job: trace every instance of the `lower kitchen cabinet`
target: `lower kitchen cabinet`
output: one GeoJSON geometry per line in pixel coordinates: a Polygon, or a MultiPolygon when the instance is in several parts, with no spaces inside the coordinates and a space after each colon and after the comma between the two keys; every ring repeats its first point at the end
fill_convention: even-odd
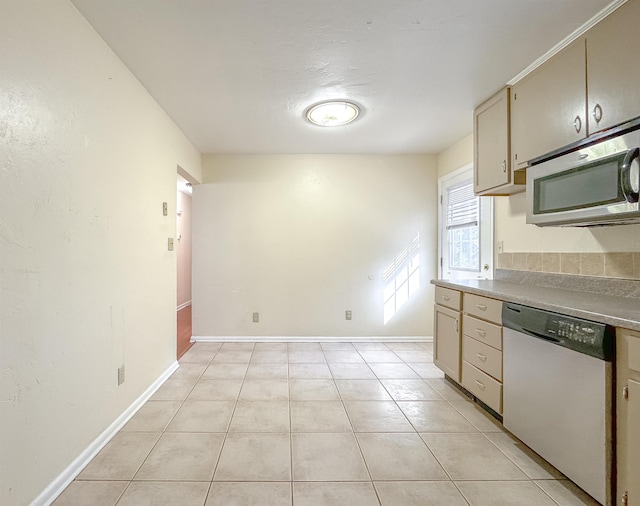
{"type": "Polygon", "coordinates": [[[448,376],[460,384],[460,312],[437,304],[434,307],[434,364],[438,367],[448,376]]]}
{"type": "Polygon", "coordinates": [[[640,506],[640,333],[624,329],[617,329],[616,338],[617,400],[617,505],[640,506]]]}
{"type": "Polygon", "coordinates": [[[501,323],[502,301],[464,292],[463,296],[462,361],[462,386],[497,413],[502,415],[502,327],[501,323]]]}
{"type": "Polygon", "coordinates": [[[502,383],[464,360],[462,366],[462,386],[493,410],[498,413],[502,413],[502,383]]]}
{"type": "Polygon", "coordinates": [[[502,332],[501,317],[502,301],[481,296],[457,291],[437,286],[434,309],[434,363],[449,377],[498,414],[502,414],[502,332]]]}

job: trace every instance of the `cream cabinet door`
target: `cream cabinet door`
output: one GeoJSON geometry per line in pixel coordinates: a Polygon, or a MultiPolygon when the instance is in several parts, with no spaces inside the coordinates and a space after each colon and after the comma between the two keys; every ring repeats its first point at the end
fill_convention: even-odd
{"type": "Polygon", "coordinates": [[[627,465],[626,476],[628,477],[627,484],[628,499],[627,506],[640,506],[640,381],[629,380],[628,385],[628,395],[627,440],[627,465]]]}
{"type": "Polygon", "coordinates": [[[528,161],[586,137],[587,132],[586,115],[586,85],[585,38],[580,38],[561,51],[511,88],[511,145],[514,169],[524,167],[528,161]]]}
{"type": "Polygon", "coordinates": [[[640,30],[638,24],[640,20],[640,0],[630,0],[591,29],[587,34],[588,107],[590,134],[613,126],[640,115],[640,66],[639,62],[640,48],[640,30]]]}
{"type": "Polygon", "coordinates": [[[460,313],[438,305],[434,305],[434,364],[453,380],[460,383],[460,341],[461,337],[460,326],[460,313]]]}
{"type": "Polygon", "coordinates": [[[509,149],[509,89],[506,88],[476,108],[474,112],[474,193],[479,194],[511,182],[511,165],[509,149]]]}
{"type": "Polygon", "coordinates": [[[640,506],[640,357],[640,333],[625,329],[617,328],[616,333],[616,372],[617,394],[616,400],[617,424],[616,430],[617,438],[617,504],[621,504],[626,493],[628,506],[640,506]]]}

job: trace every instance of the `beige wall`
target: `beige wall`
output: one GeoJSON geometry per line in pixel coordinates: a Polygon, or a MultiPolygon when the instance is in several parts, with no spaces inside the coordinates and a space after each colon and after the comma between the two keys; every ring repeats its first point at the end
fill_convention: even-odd
{"type": "Polygon", "coordinates": [[[219,156],[203,156],[203,184],[195,187],[193,199],[193,327],[195,336],[364,336],[431,335],[433,290],[428,281],[436,275],[436,245],[437,197],[435,156],[350,156],[326,155],[219,156]],[[383,272],[418,232],[421,236],[421,289],[385,327],[383,323],[383,272]],[[251,323],[252,312],[260,312],[260,324],[251,323]],[[345,321],[344,310],[353,310],[353,321],[345,321]]]}
{"type": "Polygon", "coordinates": [[[28,504],[176,360],[176,254],[167,251],[167,237],[175,237],[176,164],[200,174],[201,156],[67,0],[17,1],[2,2],[0,59],[0,285],[2,292],[0,303],[0,396],[0,505],[28,504]],[[117,367],[126,365],[126,382],[117,387],[117,367]],[[162,216],[162,201],[169,202],[169,216],[162,216]]]}
{"type": "Polygon", "coordinates": [[[473,163],[473,134],[469,134],[439,154],[437,158],[437,174],[438,178],[442,177],[456,170],[473,163]]]}
{"type": "Polygon", "coordinates": [[[191,210],[192,206],[191,197],[180,191],[177,191],[177,210],[181,211],[181,214],[177,215],[176,247],[177,265],[177,307],[189,303],[192,299],[192,235],[191,230],[192,212],[191,210]]]}
{"type": "Polygon", "coordinates": [[[619,252],[640,251],[640,225],[630,225],[582,228],[576,227],[548,227],[544,228],[526,224],[526,201],[525,192],[508,197],[495,197],[495,240],[503,243],[505,252],[619,252]]]}

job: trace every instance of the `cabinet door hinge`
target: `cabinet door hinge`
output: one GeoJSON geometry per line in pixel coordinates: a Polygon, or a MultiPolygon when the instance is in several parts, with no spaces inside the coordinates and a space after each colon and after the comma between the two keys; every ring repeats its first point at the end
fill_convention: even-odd
{"type": "Polygon", "coordinates": [[[440,257],[440,266],[442,269],[443,265],[443,257],[440,257]]]}
{"type": "Polygon", "coordinates": [[[629,390],[628,385],[625,385],[622,390],[622,394],[624,399],[628,399],[629,397],[629,390]]]}
{"type": "Polygon", "coordinates": [[[628,493],[626,490],[623,495],[621,500],[621,504],[624,506],[627,506],[628,504],[628,493]]]}

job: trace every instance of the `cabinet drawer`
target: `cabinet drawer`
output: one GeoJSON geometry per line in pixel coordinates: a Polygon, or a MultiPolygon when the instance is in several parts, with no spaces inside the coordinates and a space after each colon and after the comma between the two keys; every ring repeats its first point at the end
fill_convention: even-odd
{"type": "Polygon", "coordinates": [[[465,388],[495,411],[502,414],[502,384],[485,373],[476,368],[464,360],[462,363],[462,384],[465,388]]]}
{"type": "Polygon", "coordinates": [[[485,372],[497,380],[502,381],[502,352],[464,335],[463,339],[462,358],[466,361],[480,370],[485,372]]]}
{"type": "Polygon", "coordinates": [[[463,303],[464,312],[495,323],[501,324],[502,301],[472,294],[465,293],[463,303]]]}
{"type": "Polygon", "coordinates": [[[463,334],[477,340],[482,342],[499,350],[502,350],[502,326],[490,323],[468,315],[463,315],[463,334]]]}
{"type": "Polygon", "coordinates": [[[461,308],[461,292],[454,290],[438,286],[436,286],[435,291],[435,301],[436,303],[459,311],[461,308]]]}

